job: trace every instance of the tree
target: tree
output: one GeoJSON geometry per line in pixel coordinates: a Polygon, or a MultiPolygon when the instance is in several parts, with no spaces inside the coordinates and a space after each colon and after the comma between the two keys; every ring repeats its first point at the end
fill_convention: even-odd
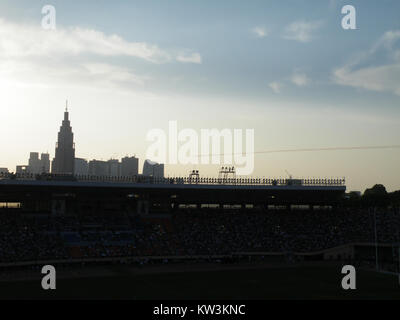
{"type": "Polygon", "coordinates": [[[386,207],[389,203],[389,197],[385,187],[381,184],[377,184],[372,187],[373,188],[366,189],[364,193],[362,198],[364,203],[369,206],[386,207]]]}

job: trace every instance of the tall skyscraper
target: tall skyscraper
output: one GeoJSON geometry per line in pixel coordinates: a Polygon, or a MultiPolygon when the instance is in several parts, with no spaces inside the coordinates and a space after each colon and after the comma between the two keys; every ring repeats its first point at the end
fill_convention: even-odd
{"type": "Polygon", "coordinates": [[[150,176],[163,178],[164,176],[164,164],[159,164],[148,159],[146,159],[143,166],[143,175],[146,176],[150,176]]]}
{"type": "Polygon", "coordinates": [[[50,167],[49,153],[43,153],[41,154],[41,158],[39,158],[39,153],[37,152],[31,152],[30,155],[28,169],[29,173],[38,174],[45,173],[49,173],[50,167]]]}
{"type": "Polygon", "coordinates": [[[88,169],[89,175],[102,176],[108,176],[108,164],[106,161],[96,160],[91,160],[89,163],[88,169]]]}
{"type": "Polygon", "coordinates": [[[64,114],[64,119],[60,128],[58,135],[58,142],[56,143],[55,156],[52,163],[52,173],[74,174],[75,150],[75,146],[73,140],[73,134],[69,119],[68,107],[66,107],[64,114]]]}
{"type": "Polygon", "coordinates": [[[136,156],[131,157],[127,157],[127,156],[121,159],[121,173],[120,171],[121,176],[131,176],[138,175],[138,158],[134,157],[136,156]]]}
{"type": "Polygon", "coordinates": [[[121,163],[116,159],[111,159],[107,161],[108,167],[108,175],[111,176],[120,176],[121,167],[121,163]]]}
{"type": "Polygon", "coordinates": [[[75,162],[74,173],[76,175],[87,175],[88,173],[88,163],[86,159],[80,158],[75,158],[75,162]]]}
{"type": "Polygon", "coordinates": [[[28,162],[29,170],[30,173],[34,173],[36,174],[41,173],[41,162],[39,158],[39,153],[37,152],[30,152],[30,157],[28,162]]]}
{"type": "Polygon", "coordinates": [[[48,173],[50,172],[50,155],[47,153],[41,153],[41,172],[48,173]]]}

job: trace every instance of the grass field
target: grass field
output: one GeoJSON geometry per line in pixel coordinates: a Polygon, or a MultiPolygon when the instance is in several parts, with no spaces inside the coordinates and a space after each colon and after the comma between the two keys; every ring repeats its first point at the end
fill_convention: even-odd
{"type": "Polygon", "coordinates": [[[98,277],[89,277],[77,279],[57,279],[57,290],[45,290],[41,288],[40,280],[18,281],[6,281],[0,282],[0,299],[162,299],[307,299],[400,299],[400,288],[397,276],[376,273],[371,271],[357,270],[357,289],[344,291],[341,287],[341,268],[333,266],[309,266],[307,267],[290,267],[231,270],[178,272],[148,273],[137,274],[127,267],[112,267],[116,276],[98,277]]]}

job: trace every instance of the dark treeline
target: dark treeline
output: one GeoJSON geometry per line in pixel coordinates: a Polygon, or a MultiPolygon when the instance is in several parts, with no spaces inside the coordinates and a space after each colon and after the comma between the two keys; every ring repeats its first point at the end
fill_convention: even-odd
{"type": "Polygon", "coordinates": [[[362,195],[356,192],[351,192],[346,195],[345,203],[349,206],[366,207],[386,207],[390,206],[395,207],[400,207],[400,190],[395,191],[391,192],[387,192],[385,186],[381,184],[377,184],[370,188],[366,189],[362,195]]]}

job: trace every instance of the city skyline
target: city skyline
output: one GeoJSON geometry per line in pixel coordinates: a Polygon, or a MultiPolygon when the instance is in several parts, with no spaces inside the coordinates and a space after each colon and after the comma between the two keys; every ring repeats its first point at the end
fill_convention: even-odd
{"type": "MultiPolygon", "coordinates": [[[[30,152],[29,160],[27,165],[16,165],[16,170],[8,170],[8,168],[1,168],[1,172],[10,172],[21,173],[40,174],[53,173],[51,174],[83,175],[106,176],[116,176],[131,177],[139,174],[139,159],[134,156],[132,157],[125,156],[120,160],[111,158],[106,161],[94,159],[88,161],[87,159],[76,157],[75,152],[75,145],[71,123],[69,119],[68,100],[64,111],[64,118],[60,127],[55,149],[55,156],[51,162],[50,167],[50,153],[42,153],[39,159],[39,152],[30,152]]],[[[143,165],[142,175],[160,177],[164,177],[164,164],[159,164],[146,158],[143,165]]]]}
{"type": "MultiPolygon", "coordinates": [[[[164,164],[155,162],[148,159],[144,159],[142,173],[139,173],[139,158],[124,156],[120,161],[111,157],[106,161],[94,159],[89,160],[75,156],[75,143],[73,139],[72,127],[69,120],[68,101],[67,99],[64,114],[64,118],[58,134],[58,139],[56,143],[55,156],[50,166],[50,153],[42,153],[39,159],[39,152],[30,152],[30,156],[28,165],[16,165],[16,173],[46,174],[44,173],[61,174],[86,175],[118,177],[131,177],[140,175],[158,177],[164,178],[164,164]]],[[[257,151],[254,153],[268,153],[291,152],[329,151],[329,149],[335,150],[370,149],[386,149],[399,148],[398,144],[393,146],[376,146],[354,147],[342,148],[342,147],[322,149],[284,150],[257,151]]],[[[235,173],[235,167],[219,167],[219,179],[222,172],[229,169],[229,173],[235,173]]],[[[200,177],[199,170],[193,170],[189,172],[189,177],[195,172],[198,177],[200,177]]],[[[292,179],[294,177],[285,169],[288,178],[292,179]]],[[[1,168],[1,172],[11,172],[6,168],[1,168]]],[[[327,179],[322,177],[312,177],[312,179],[327,179]]]]}
{"type": "MultiPolygon", "coordinates": [[[[400,23],[398,19],[400,4],[394,0],[382,5],[369,1],[350,1],[357,11],[357,30],[341,29],[341,7],[349,3],[342,1],[292,1],[290,5],[272,2],[256,1],[246,5],[234,0],[229,5],[209,2],[191,3],[180,1],[143,3],[139,2],[111,4],[104,1],[80,3],[77,11],[74,2],[52,1],[57,13],[57,29],[53,31],[41,29],[42,9],[44,4],[25,1],[3,1],[0,5],[0,85],[3,92],[0,98],[2,117],[7,121],[0,128],[2,147],[0,166],[13,170],[16,164],[25,163],[30,150],[42,152],[53,150],[64,101],[69,98],[78,157],[89,159],[121,158],[128,154],[135,154],[144,162],[147,146],[146,133],[155,128],[167,129],[169,120],[176,120],[180,129],[191,128],[198,131],[204,128],[250,128],[255,130],[255,151],[379,145],[396,145],[400,141],[399,66],[400,23]]],[[[349,150],[263,154],[256,154],[254,176],[287,177],[286,170],[296,177],[346,177],[349,190],[364,190],[379,182],[391,190],[400,190],[399,149],[349,150]]],[[[187,176],[191,169],[199,169],[203,176],[217,176],[218,166],[170,165],[166,162],[165,169],[169,176],[187,176]]]]}

